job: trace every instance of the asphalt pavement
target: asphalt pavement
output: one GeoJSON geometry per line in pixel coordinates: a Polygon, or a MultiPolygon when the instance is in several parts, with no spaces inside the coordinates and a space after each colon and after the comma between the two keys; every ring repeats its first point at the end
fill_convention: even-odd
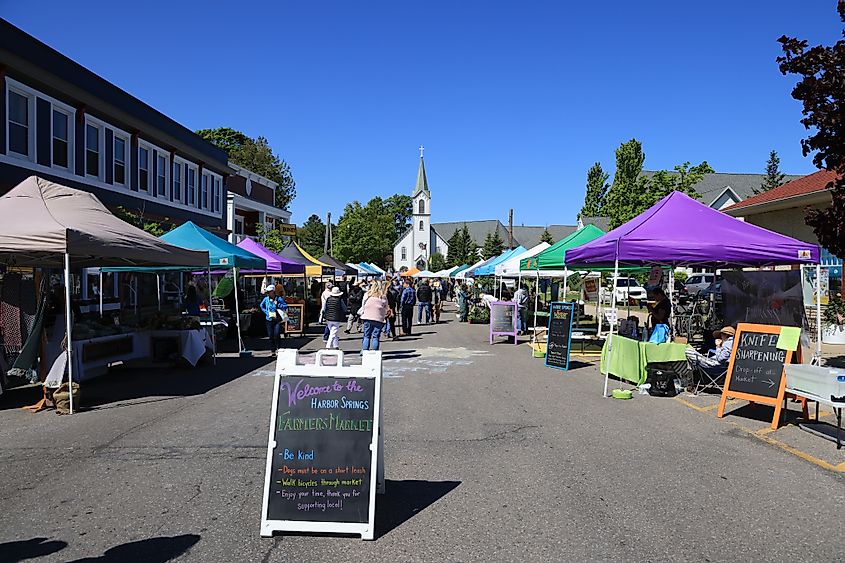
{"type": "MultiPolygon", "coordinates": [[[[0,403],[0,561],[198,561],[242,562],[283,561],[614,561],[841,560],[836,516],[845,499],[845,482],[837,468],[845,459],[831,444],[814,437],[813,447],[830,462],[828,469],[786,444],[798,430],[792,426],[782,434],[765,434],[767,408],[736,405],[730,416],[717,420],[711,407],[715,398],[663,399],[636,395],[629,402],[604,398],[597,364],[573,361],[569,373],[543,367],[526,346],[507,343],[503,338],[490,346],[486,326],[459,325],[451,312],[440,325],[417,326],[413,337],[384,344],[384,417],[387,494],[377,498],[377,540],[327,535],[278,535],[271,539],[259,537],[259,528],[273,370],[271,357],[221,358],[217,365],[193,370],[119,370],[83,388],[85,410],[73,416],[28,413],[14,407],[30,398],[10,391],[0,403]]],[[[319,336],[290,342],[310,357],[323,344],[319,336]]],[[[351,352],[359,348],[359,335],[343,336],[342,348],[351,352]]]]}

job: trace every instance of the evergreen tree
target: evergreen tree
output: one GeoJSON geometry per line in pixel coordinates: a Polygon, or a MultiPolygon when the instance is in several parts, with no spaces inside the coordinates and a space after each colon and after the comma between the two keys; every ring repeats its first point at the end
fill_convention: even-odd
{"type": "Polygon", "coordinates": [[[603,208],[604,215],[610,218],[610,227],[614,228],[636,216],[645,190],[645,181],[641,176],[645,159],[641,142],[635,139],[631,139],[618,147],[616,151],[616,170],[612,184],[608,191],[603,208]]]}
{"type": "Polygon", "coordinates": [[[540,237],[540,242],[545,242],[551,245],[555,242],[552,236],[546,227],[540,237]]]}
{"type": "Polygon", "coordinates": [[[497,229],[492,232],[487,234],[482,249],[482,258],[487,259],[497,256],[503,252],[504,248],[504,243],[497,229]]]}
{"type": "Polygon", "coordinates": [[[609,186],[607,182],[609,174],[604,171],[600,163],[596,162],[588,171],[587,176],[586,192],[583,206],[579,214],[580,217],[596,217],[601,215],[607,196],[609,186]]]}
{"type": "Polygon", "coordinates": [[[428,269],[433,272],[437,272],[446,268],[446,261],[442,254],[438,253],[434,253],[429,257],[429,262],[428,269]]]}
{"type": "Polygon", "coordinates": [[[297,229],[297,234],[298,242],[306,251],[314,256],[319,256],[323,255],[325,234],[325,224],[317,214],[311,214],[304,224],[297,229]]]}
{"type": "Polygon", "coordinates": [[[447,261],[448,267],[466,264],[472,264],[478,261],[478,251],[477,246],[473,240],[466,225],[463,228],[456,230],[447,242],[448,246],[447,261]]]}
{"type": "Polygon", "coordinates": [[[776,151],[772,150],[770,153],[766,166],[766,174],[763,179],[761,186],[753,190],[755,194],[763,193],[784,184],[785,174],[781,173],[779,169],[780,161],[776,151]]]}

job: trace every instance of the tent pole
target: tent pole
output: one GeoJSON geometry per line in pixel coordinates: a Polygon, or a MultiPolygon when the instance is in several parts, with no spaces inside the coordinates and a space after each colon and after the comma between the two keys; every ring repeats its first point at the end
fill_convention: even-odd
{"type": "Polygon", "coordinates": [[[99,309],[100,317],[103,318],[103,276],[102,269],[100,269],[99,274],[99,309]]]}
{"type": "MultiPolygon", "coordinates": [[[[673,271],[674,269],[674,264],[669,266],[669,273],[667,282],[669,291],[669,301],[670,305],[669,318],[669,327],[670,341],[673,334],[673,314],[674,306],[673,301],[674,279],[673,271]]],[[[714,274],[713,282],[715,283],[715,272],[714,274]]]]}
{"type": "Polygon", "coordinates": [[[563,301],[567,301],[568,285],[568,271],[566,267],[564,267],[564,280],[563,301]]]}
{"type": "MultiPolygon", "coordinates": [[[[537,276],[535,282],[535,297],[534,320],[534,328],[537,329],[537,316],[538,308],[539,286],[539,271],[537,271],[537,276]]],[[[536,335],[536,330],[535,333],[536,335]]]]}
{"type": "Polygon", "coordinates": [[[210,316],[211,332],[213,359],[213,364],[216,365],[216,341],[212,301],[211,282],[211,270],[210,265],[207,268],[208,299],[208,303],[207,305],[210,316]]]}
{"type": "Polygon", "coordinates": [[[74,408],[72,387],[73,379],[72,328],[73,324],[72,317],[70,280],[70,257],[69,253],[65,253],[65,298],[66,320],[67,354],[68,385],[69,399],[69,413],[72,414],[74,408]]]}
{"type": "Polygon", "coordinates": [[[821,270],[821,265],[817,263],[816,268],[816,311],[817,335],[816,356],[816,360],[820,366],[821,365],[822,345],[822,335],[821,312],[820,276],[821,270]]]}
{"type": "Polygon", "coordinates": [[[237,276],[238,268],[234,266],[233,271],[233,277],[235,297],[236,321],[237,333],[239,349],[239,353],[244,350],[241,333],[240,320],[240,313],[238,295],[238,280],[237,276]]]}
{"type": "Polygon", "coordinates": [[[161,281],[160,274],[156,273],[157,289],[157,294],[158,310],[160,313],[161,309],[161,281]]]}
{"type": "MultiPolygon", "coordinates": [[[[612,285],[611,304],[611,310],[616,309],[616,293],[615,289],[617,284],[619,264],[618,257],[618,251],[617,254],[614,267],[614,273],[612,285]]],[[[616,323],[610,323],[610,331],[608,335],[608,353],[609,355],[613,353],[613,337],[615,333],[616,323]]],[[[610,363],[608,360],[607,364],[608,368],[605,374],[603,397],[608,397],[607,392],[609,380],[609,367],[610,363]]],[[[599,318],[599,327],[601,324],[601,318],[599,318]]]]}

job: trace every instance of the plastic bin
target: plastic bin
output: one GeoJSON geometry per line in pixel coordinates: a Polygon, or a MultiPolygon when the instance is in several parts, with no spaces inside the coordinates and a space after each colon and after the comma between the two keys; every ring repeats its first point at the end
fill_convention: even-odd
{"type": "Polygon", "coordinates": [[[792,364],[785,366],[787,387],[793,389],[813,394],[825,399],[845,404],[845,370],[833,368],[804,365],[792,364]]]}

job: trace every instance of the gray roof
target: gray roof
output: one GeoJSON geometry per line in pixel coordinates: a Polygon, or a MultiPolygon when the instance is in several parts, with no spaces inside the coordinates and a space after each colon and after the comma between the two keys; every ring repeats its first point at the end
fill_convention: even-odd
{"type": "MultiPolygon", "coordinates": [[[[500,220],[485,220],[481,221],[463,221],[443,223],[432,223],[432,229],[446,241],[458,230],[466,225],[472,238],[478,246],[482,246],[487,235],[497,229],[502,240],[507,244],[508,238],[508,229],[500,220]]],[[[549,225],[548,227],[536,226],[514,226],[514,246],[522,245],[527,249],[539,244],[542,233],[547,227],[555,242],[564,238],[576,230],[577,226],[563,225],[549,225]]]]}
{"type": "MultiPolygon", "coordinates": [[[[702,202],[711,205],[722,193],[728,186],[738,196],[740,201],[754,195],[754,189],[760,188],[765,174],[710,173],[709,173],[704,175],[703,179],[694,186],[696,192],[702,196],[702,202]]],[[[784,183],[803,177],[800,175],[785,175],[784,183]]],[[[643,171],[642,175],[651,178],[656,171],[643,171]]],[[[670,171],[670,175],[676,173],[670,171]]]]}
{"type": "Polygon", "coordinates": [[[607,217],[592,217],[584,216],[579,219],[581,225],[584,226],[589,225],[593,225],[598,228],[607,233],[610,229],[610,219],[607,217]]]}

